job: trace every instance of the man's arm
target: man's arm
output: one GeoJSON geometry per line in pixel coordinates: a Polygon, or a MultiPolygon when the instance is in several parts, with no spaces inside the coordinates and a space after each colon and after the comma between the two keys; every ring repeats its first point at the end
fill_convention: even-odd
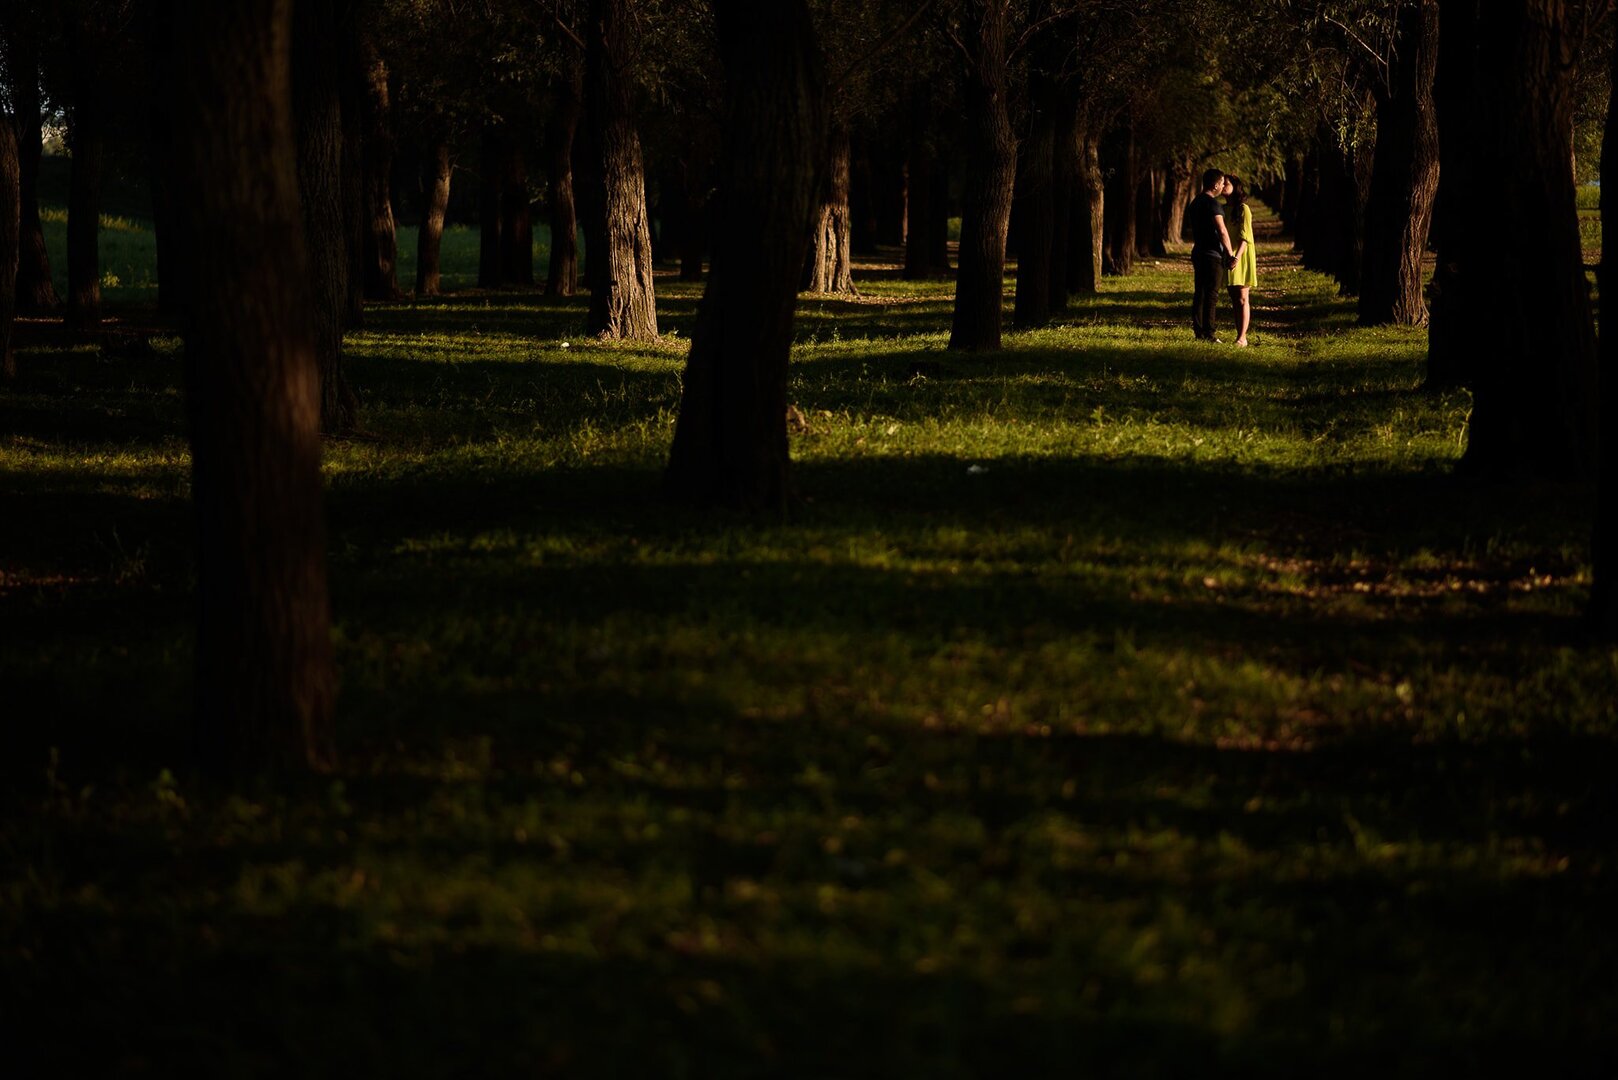
{"type": "Polygon", "coordinates": [[[1222,241],[1222,249],[1227,258],[1234,258],[1234,248],[1231,242],[1223,214],[1217,214],[1215,218],[1218,231],[1222,241]]]}

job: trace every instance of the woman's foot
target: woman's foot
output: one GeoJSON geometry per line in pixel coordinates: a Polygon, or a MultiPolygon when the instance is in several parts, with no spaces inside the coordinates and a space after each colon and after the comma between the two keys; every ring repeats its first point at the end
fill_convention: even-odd
{"type": "Polygon", "coordinates": [[[1248,347],[1249,343],[1245,337],[1237,338],[1234,343],[1236,347],[1248,347]]]}

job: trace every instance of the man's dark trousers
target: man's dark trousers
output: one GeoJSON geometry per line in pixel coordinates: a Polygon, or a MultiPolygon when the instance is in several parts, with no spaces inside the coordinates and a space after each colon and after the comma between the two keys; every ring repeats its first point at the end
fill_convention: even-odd
{"type": "Polygon", "coordinates": [[[1213,251],[1196,251],[1193,256],[1194,281],[1193,326],[1195,336],[1200,339],[1213,339],[1219,295],[1226,275],[1225,258],[1221,253],[1213,251]]]}

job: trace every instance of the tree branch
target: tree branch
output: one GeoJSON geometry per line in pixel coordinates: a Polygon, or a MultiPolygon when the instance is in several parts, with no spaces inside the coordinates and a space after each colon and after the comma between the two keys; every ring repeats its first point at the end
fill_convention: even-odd
{"type": "Polygon", "coordinates": [[[934,4],[936,0],[922,0],[916,9],[899,25],[882,38],[868,51],[849,65],[832,84],[831,94],[834,98],[847,84],[851,77],[861,68],[871,63],[890,48],[907,33],[934,4]]]}

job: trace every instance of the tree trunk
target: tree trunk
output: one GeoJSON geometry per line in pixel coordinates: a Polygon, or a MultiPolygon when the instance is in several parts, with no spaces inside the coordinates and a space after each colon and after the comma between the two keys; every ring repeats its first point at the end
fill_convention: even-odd
{"type": "Polygon", "coordinates": [[[726,76],[726,113],[712,266],[693,335],[666,482],[670,492],[684,500],[756,510],[783,510],[790,496],[785,387],[798,282],[819,197],[818,172],[826,139],[825,90],[806,0],[716,0],[718,38],[726,76]]]}
{"type": "Polygon", "coordinates": [[[491,120],[483,125],[480,143],[480,195],[479,212],[480,236],[478,286],[485,288],[495,288],[504,284],[502,231],[504,223],[503,202],[506,191],[504,182],[506,149],[504,135],[491,120]]]}
{"type": "Polygon", "coordinates": [[[1105,187],[1100,163],[1099,138],[1080,124],[1075,135],[1075,144],[1078,151],[1078,167],[1069,244],[1069,292],[1076,295],[1096,295],[1103,273],[1103,258],[1105,187]]]}
{"type": "Polygon", "coordinates": [[[1136,244],[1136,214],[1137,202],[1133,127],[1125,127],[1113,133],[1103,148],[1103,159],[1106,164],[1106,176],[1103,227],[1105,241],[1103,271],[1110,275],[1127,275],[1132,271],[1136,244]]]}
{"type": "Polygon", "coordinates": [[[1595,466],[1597,438],[1595,341],[1578,228],[1574,180],[1570,166],[1576,61],[1581,39],[1575,7],[1557,0],[1495,0],[1478,5],[1469,125],[1463,134],[1473,142],[1470,160],[1486,183],[1471,186],[1477,200],[1456,219],[1492,237],[1475,255],[1478,264],[1461,270],[1488,285],[1484,329],[1489,347],[1474,359],[1474,400],[1464,465],[1471,471],[1491,474],[1528,473],[1551,477],[1589,474],[1595,466]],[[1484,224],[1498,217],[1507,208],[1507,231],[1496,238],[1484,224]]]}
{"type": "Polygon", "coordinates": [[[558,79],[551,123],[546,135],[547,180],[550,235],[550,249],[545,292],[558,296],[574,296],[578,289],[577,212],[574,195],[573,152],[582,105],[582,63],[570,63],[567,71],[558,79]]]}
{"type": "Polygon", "coordinates": [[[1006,40],[1009,0],[967,0],[963,30],[971,60],[964,87],[963,211],[955,303],[949,348],[970,351],[992,351],[1000,349],[1003,311],[1005,249],[1016,167],[1017,146],[1007,108],[1008,74],[1006,40]]]}
{"type": "Polygon", "coordinates": [[[366,230],[364,236],[364,297],[376,300],[398,300],[401,295],[397,279],[397,240],[392,194],[394,148],[393,117],[389,89],[389,72],[372,33],[363,33],[361,38],[365,59],[364,131],[362,148],[366,207],[366,230]]]}
{"type": "Polygon", "coordinates": [[[417,296],[436,296],[441,294],[440,255],[449,199],[453,168],[449,145],[442,137],[427,144],[422,162],[423,211],[418,233],[415,292],[417,296]]]}
{"type": "MultiPolygon", "coordinates": [[[[1618,641],[1618,437],[1613,418],[1618,417],[1618,313],[1609,319],[1618,291],[1618,197],[1618,152],[1602,155],[1600,173],[1602,197],[1601,218],[1602,260],[1597,272],[1602,331],[1598,342],[1600,413],[1605,423],[1601,433],[1598,502],[1593,544],[1594,576],[1590,615],[1597,634],[1609,641],[1618,641]],[[1616,193],[1611,201],[1605,193],[1616,193]]],[[[1604,129],[1604,146],[1618,148],[1618,39],[1609,52],[1609,100],[1604,129]]]]}
{"type": "Polygon", "coordinates": [[[596,211],[589,235],[591,290],[587,332],[604,338],[650,341],[658,338],[649,216],[646,203],[642,150],[632,111],[630,66],[634,58],[636,28],[632,0],[593,0],[586,54],[586,102],[592,154],[592,179],[598,183],[597,198],[590,201],[596,211]]]}
{"type": "Polygon", "coordinates": [[[931,178],[931,189],[928,206],[927,235],[930,266],[936,271],[946,274],[951,268],[949,249],[949,232],[951,213],[948,161],[944,156],[935,157],[931,178]]]}
{"type": "Polygon", "coordinates": [[[336,23],[338,15],[330,4],[297,3],[292,20],[291,82],[296,151],[295,168],[302,211],[302,234],[314,308],[310,322],[320,383],[320,429],[331,434],[348,433],[357,427],[358,402],[342,371],[342,343],[348,319],[349,257],[343,201],[343,158],[345,147],[341,90],[340,37],[336,23]]]}
{"type": "Polygon", "coordinates": [[[1421,325],[1427,321],[1423,267],[1438,176],[1438,133],[1432,95],[1439,33],[1437,0],[1416,0],[1400,9],[1397,38],[1385,81],[1377,87],[1377,139],[1366,215],[1364,265],[1359,302],[1359,323],[1366,325],[1390,324],[1421,325]]]}
{"type": "Polygon", "coordinates": [[[18,314],[45,314],[55,311],[61,304],[54,285],[38,209],[37,186],[42,147],[42,123],[37,42],[20,15],[11,26],[7,54],[19,164],[20,221],[19,262],[15,289],[18,314]]]}
{"type": "Polygon", "coordinates": [[[1020,148],[1020,167],[1017,172],[1018,191],[1014,191],[1020,230],[1013,323],[1018,328],[1044,327],[1050,320],[1053,289],[1053,240],[1056,234],[1056,150],[1058,123],[1062,109],[1061,93],[1051,72],[1037,68],[1030,75],[1030,120],[1027,138],[1020,148]]]}
{"type": "Polygon", "coordinates": [[[197,725],[199,745],[208,761],[221,770],[328,769],[334,764],[333,714],[336,684],[330,639],[318,425],[318,386],[309,267],[303,241],[289,90],[289,10],[286,0],[174,0],[175,56],[174,129],[177,223],[192,285],[185,335],[188,404],[191,422],[192,488],[198,523],[197,725]]]}
{"type": "Polygon", "coordinates": [[[852,216],[850,208],[850,142],[846,128],[833,130],[829,142],[829,164],[807,258],[806,290],[814,293],[847,295],[855,292],[852,276],[852,216]]]}
{"type": "Polygon", "coordinates": [[[15,378],[17,371],[12,339],[16,306],[16,282],[20,250],[21,199],[20,194],[20,166],[15,131],[10,123],[0,122],[0,378],[7,380],[15,378]]]}
{"type": "Polygon", "coordinates": [[[99,224],[104,146],[104,109],[99,81],[103,68],[94,31],[77,18],[71,20],[68,38],[72,69],[71,81],[72,107],[69,132],[72,159],[71,166],[67,231],[68,287],[66,326],[76,330],[97,330],[101,322],[99,247],[99,224]]]}
{"type": "Polygon", "coordinates": [[[507,284],[521,286],[534,285],[532,214],[529,192],[526,159],[521,147],[512,139],[507,146],[502,177],[500,246],[501,278],[507,284]]]}

